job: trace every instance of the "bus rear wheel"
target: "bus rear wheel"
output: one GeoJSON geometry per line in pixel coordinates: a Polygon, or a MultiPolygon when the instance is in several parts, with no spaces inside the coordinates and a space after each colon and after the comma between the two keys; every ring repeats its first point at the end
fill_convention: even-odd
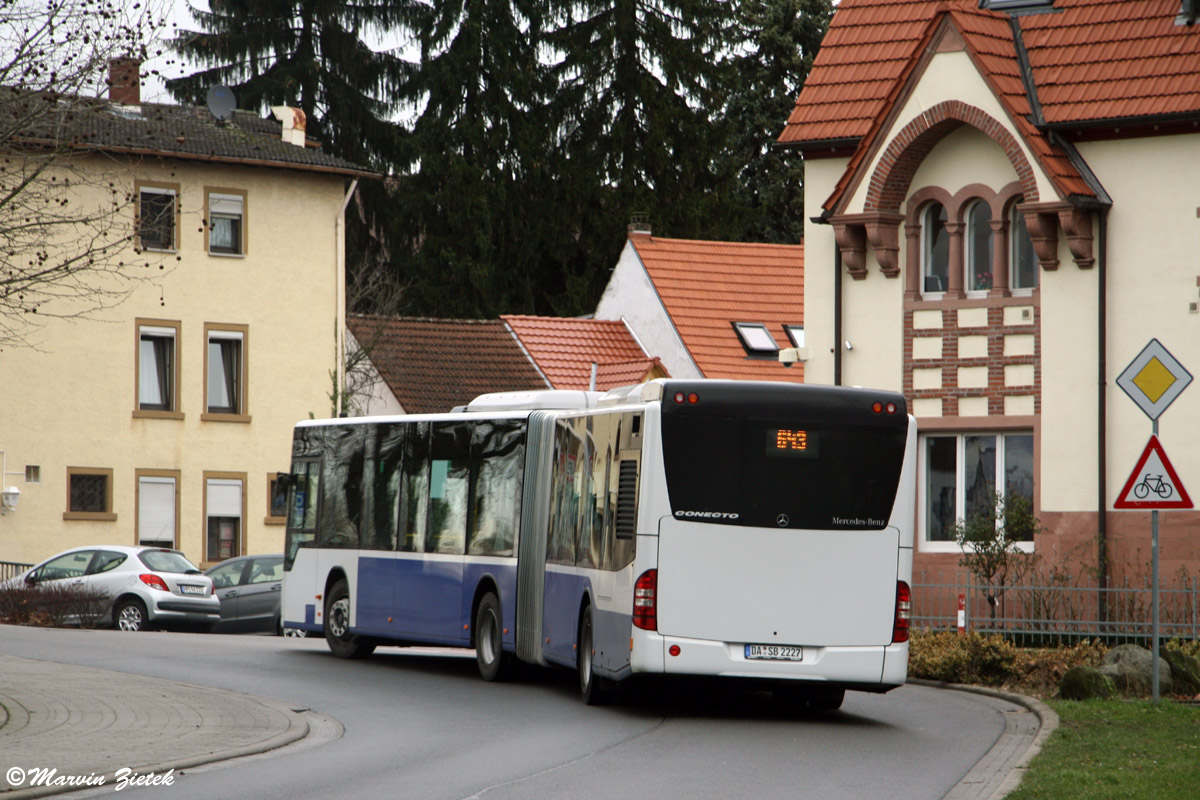
{"type": "Polygon", "coordinates": [[[375,650],[375,645],[350,632],[350,599],[347,580],[340,578],[326,595],[323,624],[324,634],[331,652],[336,656],[342,658],[363,658],[368,656],[375,650]]]}
{"type": "Polygon", "coordinates": [[[590,605],[585,608],[580,621],[577,655],[577,666],[581,696],[586,705],[602,705],[611,701],[613,689],[610,681],[594,673],[594,640],[592,610],[590,605]]]}
{"type": "Polygon", "coordinates": [[[499,600],[494,593],[488,593],[482,598],[476,611],[474,623],[474,634],[478,668],[481,676],[486,681],[505,681],[511,676],[511,658],[503,651],[502,636],[502,618],[499,600]]]}

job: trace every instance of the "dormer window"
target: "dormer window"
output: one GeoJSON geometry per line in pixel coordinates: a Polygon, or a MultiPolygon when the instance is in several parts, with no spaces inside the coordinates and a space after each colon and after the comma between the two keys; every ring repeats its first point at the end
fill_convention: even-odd
{"type": "Polygon", "coordinates": [[[764,323],[734,322],[733,326],[746,352],[752,356],[773,356],[778,353],[779,347],[764,323]]]}

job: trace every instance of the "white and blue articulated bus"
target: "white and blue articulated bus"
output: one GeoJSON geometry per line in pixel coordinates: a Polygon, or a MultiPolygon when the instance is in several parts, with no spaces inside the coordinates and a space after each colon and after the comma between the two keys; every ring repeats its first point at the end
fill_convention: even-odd
{"type": "Polygon", "coordinates": [[[637,675],[696,675],[758,680],[811,707],[837,708],[847,689],[883,692],[906,682],[914,520],[916,427],[901,395],[885,391],[778,383],[667,379],[601,393],[561,391],[486,395],[455,413],[302,422],[295,427],[286,537],[283,624],[325,636],[334,655],[363,658],[379,646],[436,645],[474,649],[484,679],[502,679],[516,661],[576,669],[584,701],[598,703],[620,682],[637,675]]]}

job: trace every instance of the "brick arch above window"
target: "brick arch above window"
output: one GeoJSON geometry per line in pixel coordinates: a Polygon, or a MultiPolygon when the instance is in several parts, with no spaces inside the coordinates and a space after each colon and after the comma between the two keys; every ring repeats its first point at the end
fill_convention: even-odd
{"type": "Polygon", "coordinates": [[[970,125],[997,143],[1005,154],[1013,168],[1025,202],[1038,202],[1039,196],[1033,170],[1018,141],[1008,129],[981,109],[956,100],[943,102],[929,109],[910,122],[889,142],[870,180],[864,208],[867,212],[897,213],[906,199],[911,182],[917,170],[934,147],[949,134],[964,125],[970,125]]]}
{"type": "MultiPolygon", "coordinates": [[[[1008,129],[981,109],[956,100],[941,102],[924,112],[908,124],[889,142],[870,179],[863,213],[834,215],[830,219],[843,260],[851,277],[859,281],[866,277],[865,253],[868,241],[875,252],[882,273],[888,277],[899,277],[899,223],[905,220],[900,212],[906,201],[913,177],[932,149],[948,135],[964,125],[974,127],[997,143],[1006,155],[1017,177],[1017,193],[1030,208],[1038,208],[1039,196],[1033,170],[1018,141],[1008,129]]],[[[993,204],[993,216],[997,219],[996,208],[993,204]]]]}

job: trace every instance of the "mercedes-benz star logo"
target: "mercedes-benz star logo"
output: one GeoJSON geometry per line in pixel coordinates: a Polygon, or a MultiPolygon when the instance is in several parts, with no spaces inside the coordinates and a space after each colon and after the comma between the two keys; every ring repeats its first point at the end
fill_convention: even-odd
{"type": "Polygon", "coordinates": [[[790,521],[788,515],[784,514],[779,514],[776,519],[777,525],[781,527],[787,527],[790,521]]]}

